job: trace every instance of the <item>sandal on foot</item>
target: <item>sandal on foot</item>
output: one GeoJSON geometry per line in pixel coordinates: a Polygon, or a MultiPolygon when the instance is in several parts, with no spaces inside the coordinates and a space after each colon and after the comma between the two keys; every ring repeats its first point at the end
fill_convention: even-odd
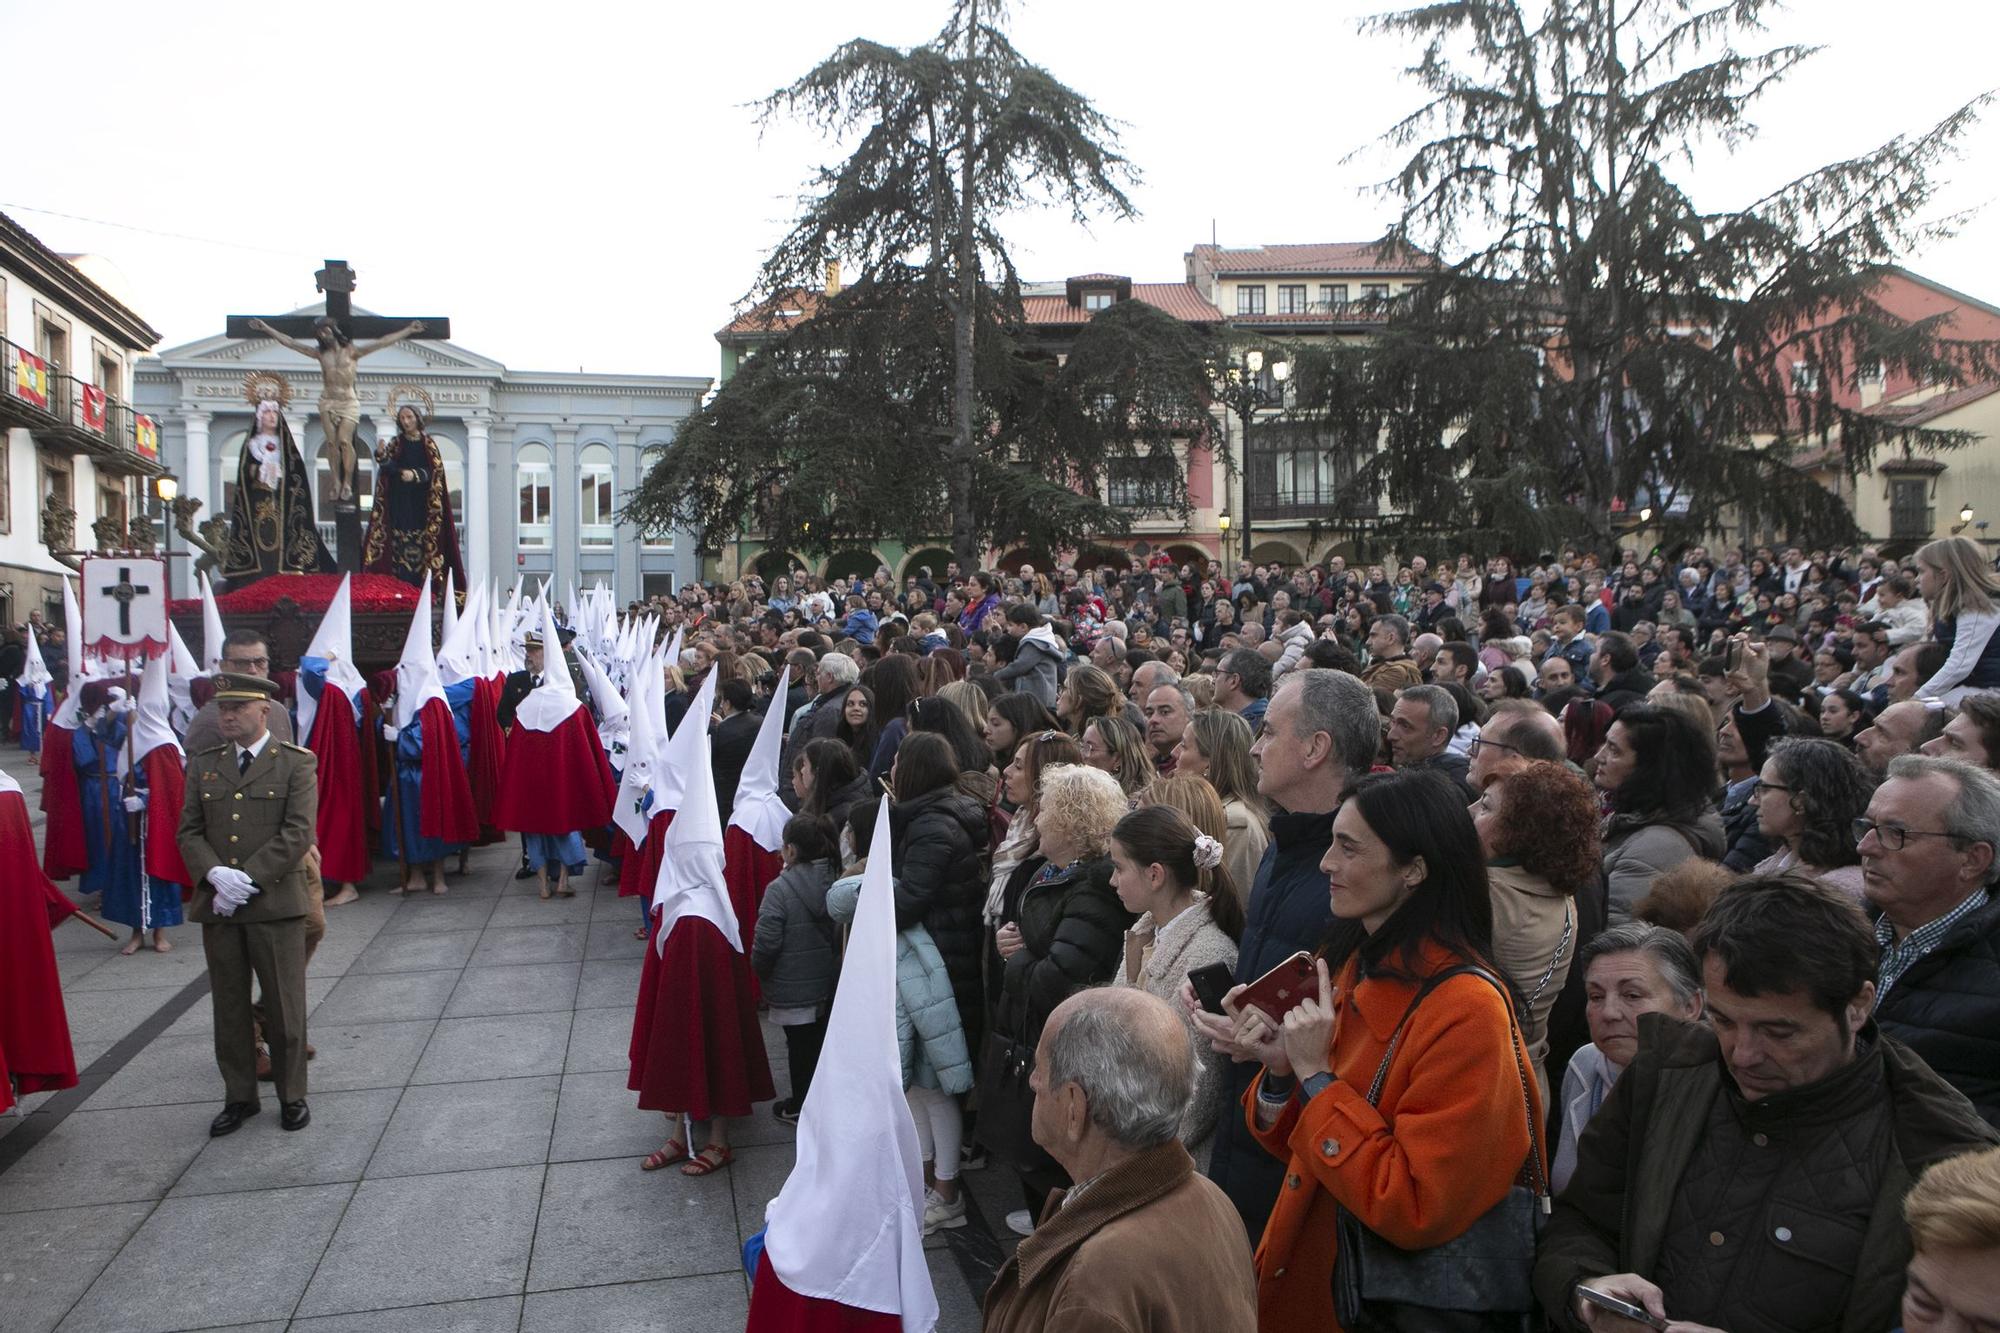
{"type": "Polygon", "coordinates": [[[689,1155],[687,1144],[679,1139],[669,1139],[663,1147],[649,1155],[642,1162],[642,1170],[650,1172],[687,1160],[689,1155]]]}
{"type": "Polygon", "coordinates": [[[701,1151],[681,1166],[681,1174],[688,1177],[702,1177],[725,1168],[733,1162],[733,1153],[728,1146],[711,1143],[703,1147],[701,1151]]]}

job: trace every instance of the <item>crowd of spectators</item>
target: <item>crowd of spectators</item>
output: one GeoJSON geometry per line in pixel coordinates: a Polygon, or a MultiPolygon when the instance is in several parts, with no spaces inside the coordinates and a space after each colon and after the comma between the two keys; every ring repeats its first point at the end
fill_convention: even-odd
{"type": "MultiPolygon", "coordinates": [[[[2000,578],[1976,543],[1952,537],[1908,556],[1766,548],[1346,564],[1193,566],[1134,556],[1124,569],[1063,564],[826,582],[805,574],[685,590],[669,613],[689,634],[673,688],[720,670],[731,712],[751,713],[787,664],[787,770],[801,820],[772,919],[850,914],[879,790],[891,793],[905,1079],[927,1157],[927,1228],[968,1225],[961,1172],[994,1163],[1019,1179],[1018,1244],[987,1299],[989,1328],[1312,1329],[1414,1325],[1408,1306],[1474,1289],[1494,1328],[1537,1311],[1557,1328],[1626,1329],[1621,1300],[1684,1330],[1964,1328],[1991,1322],[2000,1238],[1993,1192],[2000,1112],[2000,905],[1991,900],[2000,816],[2000,578]]],[[[824,984],[829,936],[810,930],[792,964],[759,938],[770,978],[824,984]]]]}

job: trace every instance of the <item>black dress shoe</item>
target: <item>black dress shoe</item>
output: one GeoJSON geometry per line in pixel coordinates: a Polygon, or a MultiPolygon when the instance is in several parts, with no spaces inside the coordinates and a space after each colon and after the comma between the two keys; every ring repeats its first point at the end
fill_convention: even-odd
{"type": "Polygon", "coordinates": [[[311,1119],[308,1103],[303,1099],[295,1101],[283,1103],[281,1107],[281,1128],[287,1131],[296,1131],[307,1127],[311,1119]]]}
{"type": "Polygon", "coordinates": [[[211,1137],[221,1137],[232,1133],[239,1129],[244,1120],[259,1113],[261,1106],[257,1103],[230,1102],[226,1104],[222,1111],[212,1120],[209,1130],[211,1137]]]}
{"type": "Polygon", "coordinates": [[[522,881],[535,877],[537,870],[524,859],[520,867],[512,877],[517,881],[522,881]]]}

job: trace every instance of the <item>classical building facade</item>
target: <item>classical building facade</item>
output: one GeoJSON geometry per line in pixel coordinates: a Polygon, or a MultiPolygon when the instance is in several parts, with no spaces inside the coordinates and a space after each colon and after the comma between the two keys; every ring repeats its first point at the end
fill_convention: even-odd
{"type": "MultiPolygon", "coordinates": [[[[601,580],[623,600],[669,591],[694,574],[693,543],[684,532],[641,533],[616,520],[626,497],[711,385],[705,377],[517,371],[450,342],[408,340],[360,360],[356,388],[364,419],[356,439],[363,447],[357,486],[365,516],[373,488],[368,448],[395,431],[391,402],[427,405],[428,427],[444,458],[468,579],[527,577],[529,588],[550,577],[559,597],[571,583],[583,589],[601,580]]],[[[317,363],[267,340],[232,340],[220,334],[165,350],[137,366],[135,391],[142,410],[160,420],[162,460],[181,478],[181,493],[204,501],[203,517],[227,511],[253,414],[243,389],[247,376],[270,371],[284,376],[291,389],[286,415],[315,484],[318,521],[330,550],[335,542],[331,470],[316,409],[321,380],[317,363]]],[[[316,316],[322,305],[296,312],[316,316]]]]}
{"type": "Polygon", "coordinates": [[[0,214],[0,624],[21,623],[37,610],[60,625],[62,565],[50,553],[97,547],[97,522],[120,532],[145,509],[157,513],[151,480],[161,474],[156,424],[132,406],[131,379],[135,359],[159,341],[159,333],[89,274],[100,260],[56,254],[9,217],[0,214]]]}

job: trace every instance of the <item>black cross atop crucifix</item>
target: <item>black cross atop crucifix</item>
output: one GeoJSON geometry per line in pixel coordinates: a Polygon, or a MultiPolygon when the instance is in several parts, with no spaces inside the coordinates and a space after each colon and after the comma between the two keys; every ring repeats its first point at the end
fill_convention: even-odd
{"type": "Polygon", "coordinates": [[[152,592],[150,586],[132,584],[130,567],[120,566],[119,571],[119,582],[99,588],[100,594],[114,598],[119,606],[119,634],[129,636],[131,629],[131,604],[138,596],[152,592]]]}
{"type": "MultiPolygon", "coordinates": [[[[450,337],[449,319],[441,317],[424,317],[357,315],[352,313],[352,295],[358,280],[355,271],[342,259],[327,259],[324,267],[315,274],[316,287],[325,297],[326,316],[333,318],[350,340],[378,338],[398,331],[414,320],[422,320],[423,331],[411,336],[423,340],[444,340],[450,337]]],[[[312,338],[319,316],[306,315],[275,315],[260,317],[275,331],[301,339],[312,338]]],[[[264,336],[249,326],[254,316],[227,316],[226,337],[247,339],[264,336]]]]}

